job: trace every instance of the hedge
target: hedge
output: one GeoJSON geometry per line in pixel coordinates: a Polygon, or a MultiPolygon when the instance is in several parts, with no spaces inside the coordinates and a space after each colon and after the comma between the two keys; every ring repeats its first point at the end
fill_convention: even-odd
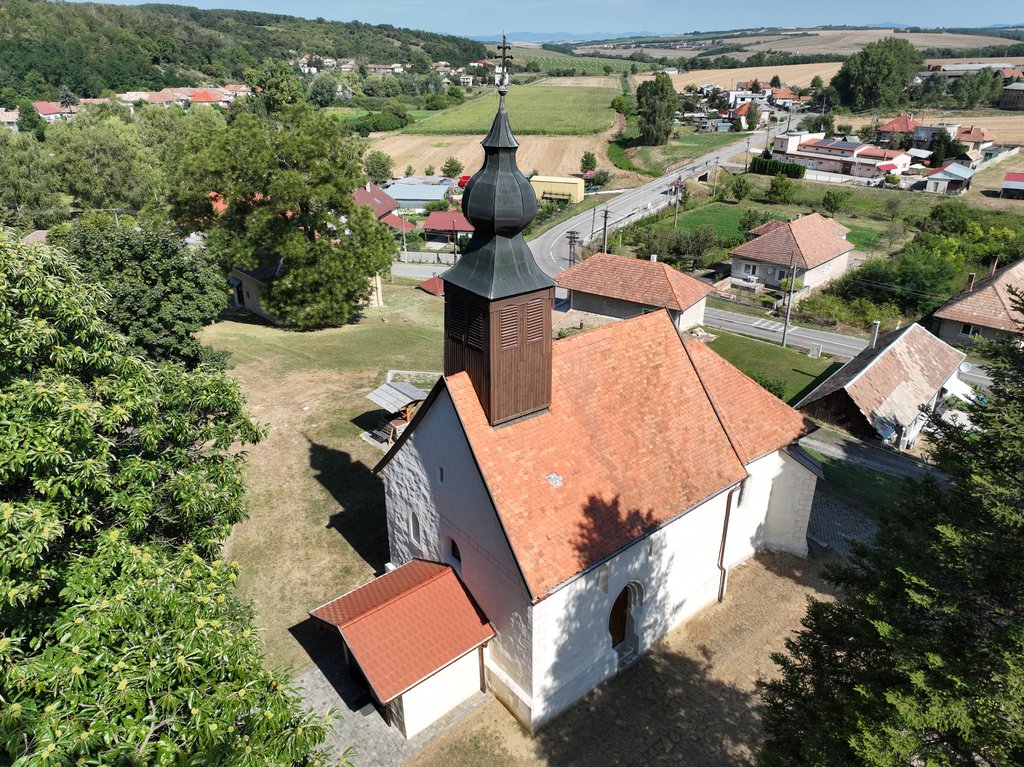
{"type": "Polygon", "coordinates": [[[773,176],[781,173],[791,178],[802,179],[805,174],[805,167],[795,163],[788,163],[773,159],[766,159],[762,157],[755,157],[751,159],[750,167],[750,171],[757,174],[773,176]]]}

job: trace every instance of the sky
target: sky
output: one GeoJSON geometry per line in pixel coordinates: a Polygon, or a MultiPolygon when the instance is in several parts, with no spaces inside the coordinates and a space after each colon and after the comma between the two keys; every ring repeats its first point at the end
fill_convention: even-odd
{"type": "MultiPolygon", "coordinates": [[[[786,3],[770,3],[763,0],[727,0],[715,4],[691,0],[507,0],[503,3],[473,0],[294,0],[285,4],[277,0],[180,0],[179,4],[210,8],[229,8],[290,14],[307,17],[392,25],[467,36],[519,32],[623,35],[640,32],[671,34],[701,30],[714,31],[757,26],[874,25],[893,22],[905,25],[938,25],[944,21],[955,25],[979,27],[997,24],[1024,23],[1024,9],[1019,0],[993,0],[970,7],[969,18],[962,0],[932,0],[925,6],[881,0],[860,0],[854,3],[822,2],[818,0],[792,0],[786,3]]],[[[124,4],[137,4],[120,0],[99,0],[124,4]]]]}

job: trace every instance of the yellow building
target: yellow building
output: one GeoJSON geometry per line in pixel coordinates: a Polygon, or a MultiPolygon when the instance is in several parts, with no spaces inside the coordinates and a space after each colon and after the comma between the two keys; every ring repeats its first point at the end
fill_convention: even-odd
{"type": "Polygon", "coordinates": [[[549,199],[567,200],[573,203],[580,203],[584,198],[584,182],[582,178],[534,176],[529,180],[538,199],[551,198],[549,199]]]}

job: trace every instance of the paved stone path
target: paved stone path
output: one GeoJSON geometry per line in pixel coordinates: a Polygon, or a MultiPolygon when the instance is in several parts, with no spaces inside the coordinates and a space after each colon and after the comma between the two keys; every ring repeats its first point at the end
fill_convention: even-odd
{"type": "Polygon", "coordinates": [[[330,708],[336,710],[326,744],[335,759],[339,759],[349,747],[354,747],[353,763],[358,767],[397,767],[425,745],[491,699],[489,695],[478,693],[412,739],[406,740],[398,730],[387,725],[382,715],[372,703],[367,692],[350,678],[342,652],[318,659],[315,665],[295,678],[306,707],[324,715],[330,708]]]}
{"type": "Polygon", "coordinates": [[[811,541],[832,550],[845,557],[850,553],[851,542],[867,540],[875,535],[877,527],[873,521],[862,513],[854,511],[838,500],[818,490],[813,500],[807,535],[811,541]]]}
{"type": "Polygon", "coordinates": [[[849,435],[839,433],[822,427],[799,441],[802,446],[833,458],[845,460],[872,470],[899,477],[907,477],[920,480],[927,475],[937,475],[936,470],[926,462],[918,458],[869,444],[849,435]]]}

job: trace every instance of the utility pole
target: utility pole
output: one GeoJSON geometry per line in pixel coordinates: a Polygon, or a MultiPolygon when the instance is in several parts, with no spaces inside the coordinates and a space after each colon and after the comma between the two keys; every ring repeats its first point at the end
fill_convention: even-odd
{"type": "Polygon", "coordinates": [[[749,158],[751,138],[752,137],[748,137],[746,144],[745,162],[745,166],[744,173],[747,173],[749,169],[749,158]]]}
{"type": "Polygon", "coordinates": [[[790,324],[793,301],[793,295],[796,281],[795,276],[795,252],[791,255],[789,272],[788,277],[790,282],[782,342],[782,347],[786,349],[790,324]]]}
{"type": "MultiPolygon", "coordinates": [[[[674,196],[675,198],[674,224],[674,228],[677,227],[678,223],[679,208],[681,193],[681,187],[676,187],[674,196]]],[[[686,183],[680,180],[680,183],[686,183]]]]}
{"type": "Polygon", "coordinates": [[[719,173],[719,157],[715,156],[715,173],[713,185],[713,196],[717,195],[717,184],[719,173]]]}
{"type": "Polygon", "coordinates": [[[569,257],[570,265],[575,265],[579,261],[577,249],[579,242],[579,232],[575,230],[570,230],[567,234],[569,253],[569,257]]]}
{"type": "Polygon", "coordinates": [[[602,214],[604,219],[603,226],[603,240],[602,251],[607,252],[608,224],[608,219],[610,212],[607,207],[606,207],[602,214]]]}

